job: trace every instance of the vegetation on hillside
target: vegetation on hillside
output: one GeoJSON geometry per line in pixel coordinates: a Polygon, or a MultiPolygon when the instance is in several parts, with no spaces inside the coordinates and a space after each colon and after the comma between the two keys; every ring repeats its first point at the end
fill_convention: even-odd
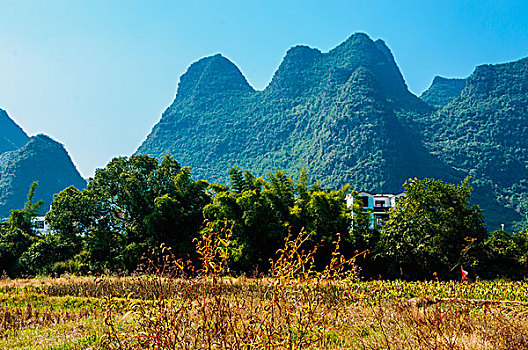
{"type": "Polygon", "coordinates": [[[420,144],[399,122],[395,112],[402,110],[414,113],[432,110],[409,92],[389,50],[382,41],[375,42],[363,34],[356,34],[327,54],[301,45],[290,49],[268,87],[262,91],[253,91],[235,65],[220,55],[205,58],[193,64],[181,78],[176,98],[137,152],[159,158],[168,152],[179,161],[192,167],[196,175],[211,182],[225,183],[229,180],[224,171],[234,165],[247,169],[259,177],[280,168],[292,177],[303,168],[309,169],[310,183],[317,181],[323,186],[336,189],[350,183],[356,190],[398,191],[407,177],[443,175],[449,178],[450,172],[426,152],[420,144]],[[428,166],[419,167],[416,159],[428,166]]]}
{"type": "MultiPolygon", "coordinates": [[[[176,97],[135,154],[146,154],[159,158],[168,153],[183,164],[191,166],[196,175],[211,182],[228,184],[229,178],[225,170],[234,165],[247,169],[258,177],[280,168],[293,177],[303,168],[308,169],[310,183],[316,182],[327,188],[337,189],[349,183],[356,190],[393,193],[401,191],[401,184],[409,178],[433,178],[456,184],[469,175],[474,179],[474,199],[484,210],[486,222],[493,228],[521,221],[527,209],[522,202],[527,193],[525,181],[527,170],[524,142],[525,137],[526,81],[522,61],[501,68],[489,67],[491,78],[480,83],[483,94],[469,100],[467,96],[475,96],[474,87],[480,72],[469,79],[464,95],[452,101],[446,109],[435,114],[434,109],[409,92],[390,51],[381,40],[374,41],[362,33],[353,35],[339,46],[326,53],[304,46],[296,46],[288,51],[269,85],[262,91],[254,91],[234,64],[220,55],[204,58],[192,64],[180,80],[176,97]],[[500,172],[501,179],[489,172],[500,172]]],[[[459,95],[466,81],[438,79],[429,93],[434,105],[443,104],[459,95]]]]}
{"type": "Polygon", "coordinates": [[[513,209],[517,212],[488,213],[497,217],[497,222],[508,225],[516,219],[520,224],[525,224],[525,217],[528,212],[527,194],[528,190],[528,141],[526,137],[528,128],[528,58],[516,62],[497,65],[486,65],[478,67],[468,79],[466,87],[460,96],[444,108],[430,116],[425,116],[419,120],[427,147],[437,156],[451,166],[473,177],[479,204],[484,208],[488,208],[488,202],[498,200],[502,205],[513,209]]]}
{"type": "Polygon", "coordinates": [[[439,278],[449,279],[458,277],[458,267],[463,267],[482,278],[505,277],[523,279],[528,271],[526,253],[528,246],[528,230],[510,234],[503,231],[493,232],[488,238],[480,209],[470,203],[471,188],[467,179],[457,186],[430,179],[408,181],[404,186],[406,194],[389,213],[389,219],[382,225],[371,225],[370,216],[358,206],[359,200],[349,208],[344,197],[351,191],[347,185],[337,191],[325,189],[318,185],[308,185],[307,175],[301,172],[298,179],[292,179],[281,171],[262,177],[256,177],[248,171],[235,167],[230,170],[230,185],[212,184],[192,178],[190,167],[182,167],[168,155],[161,161],[144,155],[115,158],[105,168],[99,169],[84,191],[69,187],[56,195],[46,218],[50,226],[50,233],[39,233],[31,222],[39,208],[33,201],[36,184],[32,186],[24,209],[12,212],[8,221],[0,226],[0,259],[5,273],[10,276],[62,273],[98,273],[108,271],[134,272],[146,253],[161,246],[170,248],[174,255],[196,265],[198,259],[193,242],[205,232],[229,230],[226,253],[231,272],[237,274],[257,274],[270,268],[270,260],[286,238],[303,232],[308,235],[304,243],[306,249],[318,249],[313,268],[321,269],[332,260],[333,243],[338,239],[344,257],[351,257],[360,252],[365,253],[357,262],[362,277],[421,279],[439,278]]]}
{"type": "Polygon", "coordinates": [[[7,217],[12,209],[20,208],[24,205],[26,193],[33,182],[38,182],[39,185],[35,194],[35,198],[43,201],[41,215],[45,214],[52,200],[54,194],[69,186],[74,186],[82,190],[86,185],[86,181],[79,174],[63,145],[44,135],[38,135],[30,138],[28,142],[20,148],[0,154],[0,218],[7,217]]]}
{"type": "Polygon", "coordinates": [[[29,140],[29,138],[25,132],[12,120],[4,110],[0,109],[0,154],[9,151],[15,150],[21,147],[26,144],[29,140]]]}
{"type": "Polygon", "coordinates": [[[466,79],[448,78],[444,78],[436,75],[430,87],[420,95],[420,99],[432,106],[436,108],[442,108],[444,107],[456,98],[459,97],[462,91],[466,86],[466,79]]]}

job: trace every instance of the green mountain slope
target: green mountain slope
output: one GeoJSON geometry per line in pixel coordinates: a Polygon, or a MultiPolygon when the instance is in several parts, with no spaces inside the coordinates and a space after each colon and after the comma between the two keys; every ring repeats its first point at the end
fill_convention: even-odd
{"type": "Polygon", "coordinates": [[[436,108],[440,108],[445,107],[449,103],[460,95],[462,91],[466,86],[466,79],[459,79],[455,78],[451,79],[438,76],[436,76],[433,80],[432,84],[427,90],[423,92],[419,98],[431,106],[436,108]]]}
{"type": "MultiPolygon", "coordinates": [[[[403,182],[410,177],[431,177],[457,183],[467,175],[467,169],[456,167],[434,148],[429,149],[429,134],[424,134],[430,116],[434,114],[434,109],[410,93],[390,51],[382,40],[373,41],[366,34],[355,34],[328,53],[304,46],[297,46],[288,51],[269,85],[262,91],[254,91],[234,64],[220,55],[210,56],[192,64],[180,80],[175,100],[167,109],[136,153],[160,157],[170,152],[181,164],[191,166],[195,175],[213,182],[227,182],[229,168],[236,166],[246,168],[258,175],[281,169],[293,174],[303,168],[307,169],[312,181],[334,188],[350,182],[355,190],[382,192],[399,192],[403,182]]],[[[490,220],[495,226],[506,209],[492,196],[488,198],[491,184],[484,184],[477,200],[483,199],[486,210],[494,215],[490,220]]]]}
{"type": "MultiPolygon", "coordinates": [[[[487,195],[495,198],[502,204],[516,210],[519,221],[528,211],[528,57],[515,62],[497,65],[480,65],[467,80],[467,85],[461,95],[443,109],[432,115],[420,120],[423,127],[424,139],[429,150],[448,164],[459,170],[472,176],[478,184],[488,186],[492,191],[487,195]]],[[[503,222],[508,223],[511,217],[503,217],[503,222]]]]}
{"type": "Polygon", "coordinates": [[[0,109],[0,154],[7,151],[15,150],[21,147],[29,141],[29,137],[27,135],[8,115],[4,110],[0,109]]]}
{"type": "Polygon", "coordinates": [[[65,149],[61,144],[44,135],[39,135],[30,138],[29,142],[18,150],[5,152],[0,157],[0,217],[6,217],[12,209],[22,208],[26,200],[27,193],[32,182],[37,180],[38,186],[35,196],[35,200],[43,200],[44,204],[42,208],[43,213],[47,211],[53,195],[71,185],[81,189],[86,186],[85,180],[80,176],[65,149]]]}
{"type": "Polygon", "coordinates": [[[432,176],[438,173],[453,177],[454,172],[430,155],[416,139],[400,124],[397,114],[401,109],[411,113],[431,111],[429,107],[409,92],[389,50],[382,41],[373,41],[364,34],[356,34],[327,54],[301,45],[289,50],[269,85],[263,92],[251,88],[236,66],[220,54],[205,58],[191,65],[181,79],[175,99],[137,152],[160,157],[169,152],[183,164],[192,166],[196,174],[211,181],[226,182],[228,168],[238,165],[261,175],[279,168],[294,173],[306,166],[314,181],[336,187],[349,182],[361,189],[392,191],[399,191],[404,180],[410,176],[432,176]],[[427,167],[417,166],[417,156],[427,167]]]}

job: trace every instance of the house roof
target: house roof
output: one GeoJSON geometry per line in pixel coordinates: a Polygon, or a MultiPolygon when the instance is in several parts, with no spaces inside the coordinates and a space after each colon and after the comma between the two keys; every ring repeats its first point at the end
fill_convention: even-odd
{"type": "Polygon", "coordinates": [[[359,196],[364,195],[366,195],[374,197],[384,197],[389,198],[397,196],[404,195],[404,193],[403,191],[399,193],[393,194],[382,194],[384,193],[378,194],[372,194],[368,192],[364,191],[362,191],[358,193],[359,196]]]}

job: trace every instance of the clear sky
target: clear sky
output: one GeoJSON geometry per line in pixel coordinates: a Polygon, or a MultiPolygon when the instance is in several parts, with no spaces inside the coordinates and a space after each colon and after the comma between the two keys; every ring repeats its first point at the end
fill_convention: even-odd
{"type": "Polygon", "coordinates": [[[289,47],[302,44],[328,51],[355,32],[365,32],[374,39],[382,38],[392,51],[411,91],[418,95],[428,87],[435,75],[450,77],[467,77],[478,64],[508,62],[528,56],[528,1],[524,0],[378,0],[346,1],[277,0],[213,1],[198,0],[176,1],[52,0],[46,1],[0,0],[0,106],[29,134],[45,133],[65,145],[82,175],[88,177],[115,156],[133,154],[174,97],[179,77],[194,60],[219,52],[233,61],[257,90],[267,85],[289,47]]]}

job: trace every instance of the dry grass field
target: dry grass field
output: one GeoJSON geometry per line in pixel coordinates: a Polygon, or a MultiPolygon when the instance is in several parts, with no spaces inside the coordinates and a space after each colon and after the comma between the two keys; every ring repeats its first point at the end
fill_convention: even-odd
{"type": "Polygon", "coordinates": [[[499,281],[467,283],[447,282],[424,282],[329,280],[314,278],[305,280],[264,278],[260,279],[203,277],[190,279],[170,278],[159,276],[136,276],[138,277],[90,278],[69,277],[57,279],[3,280],[0,284],[0,349],[301,349],[528,349],[528,283],[499,281]]]}
{"type": "Polygon", "coordinates": [[[0,284],[0,349],[416,349],[528,349],[528,283],[503,281],[445,282],[361,281],[354,277],[352,265],[337,253],[325,271],[314,272],[310,267],[314,252],[306,252],[301,249],[303,237],[288,240],[266,276],[261,278],[230,277],[220,237],[211,234],[196,244],[202,265],[191,274],[182,262],[167,255],[161,262],[151,263],[144,273],[128,277],[71,277],[21,280],[1,279],[0,284]]]}

